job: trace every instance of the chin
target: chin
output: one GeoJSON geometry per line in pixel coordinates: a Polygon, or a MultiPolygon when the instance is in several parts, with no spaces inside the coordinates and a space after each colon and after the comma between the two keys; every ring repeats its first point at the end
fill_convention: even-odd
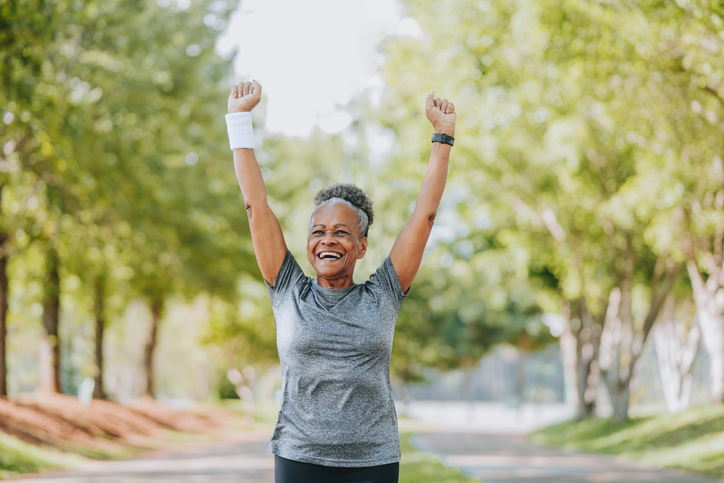
{"type": "Polygon", "coordinates": [[[337,276],[341,275],[342,271],[340,270],[335,270],[328,267],[315,267],[315,272],[316,270],[317,275],[321,275],[327,278],[333,278],[337,276]]]}

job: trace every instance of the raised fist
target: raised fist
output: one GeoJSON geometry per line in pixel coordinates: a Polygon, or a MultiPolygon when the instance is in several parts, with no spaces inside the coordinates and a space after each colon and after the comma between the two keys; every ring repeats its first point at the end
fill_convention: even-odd
{"type": "Polygon", "coordinates": [[[237,85],[234,85],[228,100],[228,113],[245,112],[249,112],[260,102],[262,90],[261,86],[255,79],[251,82],[241,82],[237,85]]]}
{"type": "Polygon", "coordinates": [[[425,108],[426,116],[433,126],[436,133],[443,133],[454,137],[457,115],[455,109],[454,104],[446,99],[435,98],[433,90],[428,96],[425,103],[425,108]]]}

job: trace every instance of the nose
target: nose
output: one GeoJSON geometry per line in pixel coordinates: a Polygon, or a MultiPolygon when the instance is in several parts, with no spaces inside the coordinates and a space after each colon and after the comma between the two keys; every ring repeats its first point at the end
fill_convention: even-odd
{"type": "Polygon", "coordinates": [[[330,232],[326,232],[321,241],[322,244],[328,245],[332,244],[336,244],[337,241],[334,235],[330,232]]]}

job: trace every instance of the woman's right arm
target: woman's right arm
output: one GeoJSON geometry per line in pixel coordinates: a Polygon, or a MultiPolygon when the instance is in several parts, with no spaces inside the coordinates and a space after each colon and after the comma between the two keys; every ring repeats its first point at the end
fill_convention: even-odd
{"type": "MultiPolygon", "coordinates": [[[[255,255],[263,277],[268,284],[273,285],[287,253],[287,248],[279,222],[269,206],[267,200],[267,190],[253,149],[233,149],[234,162],[237,179],[245,201],[248,216],[255,255]]],[[[261,98],[261,86],[254,80],[253,82],[242,82],[232,88],[228,104],[228,113],[243,112],[250,112],[259,102],[261,98]]]]}

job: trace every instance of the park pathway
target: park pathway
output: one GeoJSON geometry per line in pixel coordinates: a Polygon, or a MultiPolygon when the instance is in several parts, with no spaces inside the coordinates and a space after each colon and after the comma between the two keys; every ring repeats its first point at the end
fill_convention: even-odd
{"type": "Polygon", "coordinates": [[[89,463],[78,469],[71,471],[54,472],[45,476],[33,476],[20,480],[24,483],[36,482],[41,483],[55,482],[60,483],[204,483],[212,482],[273,483],[273,456],[265,449],[270,436],[270,432],[247,432],[239,440],[192,445],[170,451],[149,452],[136,459],[124,461],[98,461],[89,463]]]}
{"type": "Polygon", "coordinates": [[[536,446],[528,442],[525,436],[505,434],[455,433],[448,432],[417,434],[412,442],[418,449],[440,455],[447,465],[458,467],[471,476],[487,483],[591,483],[595,482],[620,483],[654,482],[661,483],[712,483],[720,480],[669,470],[658,470],[647,467],[635,461],[597,454],[569,452],[554,448],[536,446]]]}
{"type": "MultiPolygon", "coordinates": [[[[668,470],[657,470],[646,467],[636,462],[597,454],[567,452],[562,450],[532,445],[523,435],[488,434],[477,432],[431,432],[416,434],[412,443],[421,450],[440,455],[446,464],[457,467],[486,483],[633,483],[646,482],[669,483],[711,483],[719,480],[668,470]]],[[[273,483],[273,457],[266,449],[269,432],[249,432],[235,440],[185,446],[179,449],[146,453],[136,459],[124,461],[92,461],[73,471],[58,471],[43,475],[31,475],[20,480],[24,483],[147,483],[204,483],[208,482],[273,483]]]]}

